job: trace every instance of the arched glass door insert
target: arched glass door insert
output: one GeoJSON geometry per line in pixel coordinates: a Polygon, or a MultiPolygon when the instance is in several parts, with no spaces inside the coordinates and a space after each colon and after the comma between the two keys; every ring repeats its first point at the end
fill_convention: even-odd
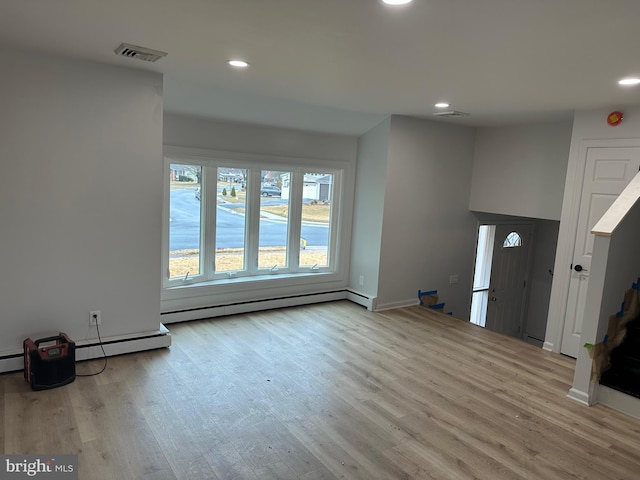
{"type": "Polygon", "coordinates": [[[518,247],[522,246],[522,239],[520,235],[516,232],[512,230],[506,237],[503,243],[503,248],[507,248],[518,247]]]}

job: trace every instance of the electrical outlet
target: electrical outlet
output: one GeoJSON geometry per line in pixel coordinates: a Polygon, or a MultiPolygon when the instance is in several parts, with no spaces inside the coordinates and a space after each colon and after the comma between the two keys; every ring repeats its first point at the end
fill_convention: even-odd
{"type": "Polygon", "coordinates": [[[362,286],[364,285],[364,277],[365,276],[361,275],[359,277],[359,285],[362,286]]]}
{"type": "Polygon", "coordinates": [[[459,281],[459,275],[455,274],[456,275],[450,275],[450,284],[457,284],[459,281]]]}
{"type": "Polygon", "coordinates": [[[89,322],[90,326],[101,325],[101,312],[98,310],[94,311],[90,311],[89,314],[89,322]]]}

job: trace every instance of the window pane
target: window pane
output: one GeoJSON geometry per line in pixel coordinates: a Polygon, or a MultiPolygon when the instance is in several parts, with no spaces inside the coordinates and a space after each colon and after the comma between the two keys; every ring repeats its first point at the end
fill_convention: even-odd
{"type": "Polygon", "coordinates": [[[472,297],[472,305],[470,317],[470,322],[485,328],[487,310],[488,296],[489,292],[486,290],[482,291],[473,292],[472,297]]]}
{"type": "Polygon", "coordinates": [[[333,197],[334,175],[314,172],[304,174],[302,206],[302,213],[300,266],[313,266],[324,267],[329,265],[329,252],[331,221],[331,212],[333,197]]]}
{"type": "Polygon", "coordinates": [[[165,273],[162,287],[169,289],[188,285],[226,283],[227,278],[259,276],[256,280],[268,280],[270,271],[307,276],[315,270],[330,274],[336,266],[336,256],[339,228],[338,222],[342,171],[318,162],[313,167],[310,162],[306,167],[284,160],[277,164],[248,162],[242,159],[197,156],[173,147],[167,147],[165,164],[167,181],[165,185],[163,235],[165,273]]]}
{"type": "Polygon", "coordinates": [[[517,232],[513,231],[515,232],[510,232],[505,239],[503,243],[503,247],[505,248],[518,247],[522,246],[522,241],[520,236],[517,232]]]}
{"type": "Polygon", "coordinates": [[[169,278],[186,278],[200,274],[201,270],[200,254],[201,236],[201,207],[200,202],[202,170],[199,165],[175,164],[170,164],[170,186],[169,269],[169,278]]]}
{"type": "Polygon", "coordinates": [[[246,192],[247,170],[243,169],[219,167],[217,171],[217,195],[215,272],[234,272],[245,270],[246,192]]]}
{"type": "Polygon", "coordinates": [[[259,238],[258,268],[262,269],[266,268],[275,270],[280,268],[287,267],[287,246],[289,215],[289,181],[291,176],[290,172],[283,172],[262,170],[261,174],[259,238]],[[283,183],[286,187],[283,191],[283,183]]]}
{"type": "Polygon", "coordinates": [[[477,249],[476,253],[475,270],[473,284],[473,291],[489,288],[492,260],[496,225],[481,225],[479,228],[477,249]]]}

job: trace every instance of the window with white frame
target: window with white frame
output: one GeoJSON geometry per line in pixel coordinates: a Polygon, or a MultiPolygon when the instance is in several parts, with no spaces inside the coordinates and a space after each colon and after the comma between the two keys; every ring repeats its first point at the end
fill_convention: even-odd
{"type": "Polygon", "coordinates": [[[165,287],[221,281],[243,277],[252,277],[256,280],[269,280],[275,275],[297,275],[336,271],[335,254],[338,247],[337,222],[340,200],[341,169],[310,168],[308,159],[299,165],[292,161],[268,165],[264,161],[254,162],[249,159],[222,159],[190,155],[170,154],[165,157],[168,181],[165,186],[165,287]]]}

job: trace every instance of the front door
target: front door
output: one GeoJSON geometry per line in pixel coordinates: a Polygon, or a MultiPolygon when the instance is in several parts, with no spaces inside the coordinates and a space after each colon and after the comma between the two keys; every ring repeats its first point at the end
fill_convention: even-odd
{"type": "Polygon", "coordinates": [[[588,284],[594,238],[591,232],[593,227],[637,173],[640,165],[640,147],[591,147],[586,150],[585,172],[579,210],[575,244],[572,264],[566,267],[572,268],[561,349],[562,353],[576,358],[580,347],[580,338],[588,284]]]}
{"type": "Polygon", "coordinates": [[[487,311],[486,327],[495,331],[516,337],[521,337],[524,315],[525,296],[529,254],[532,226],[528,224],[518,224],[516,225],[500,225],[496,226],[487,311]]]}

